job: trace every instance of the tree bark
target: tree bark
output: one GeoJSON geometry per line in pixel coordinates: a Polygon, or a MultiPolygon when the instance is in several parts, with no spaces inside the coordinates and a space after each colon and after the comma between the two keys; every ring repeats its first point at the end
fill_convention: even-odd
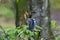
{"type": "Polygon", "coordinates": [[[19,10],[18,5],[19,4],[16,0],[15,2],[16,6],[15,4],[16,10],[16,22],[15,23],[17,28],[20,24],[19,23],[19,12],[18,8],[19,10]]]}
{"type": "Polygon", "coordinates": [[[55,40],[54,37],[54,36],[51,30],[51,24],[50,11],[50,5],[49,0],[43,0],[43,5],[41,10],[41,14],[40,18],[41,16],[40,20],[41,24],[40,26],[43,28],[41,33],[41,37],[45,40],[55,40]]]}
{"type": "Polygon", "coordinates": [[[25,23],[24,19],[25,21],[24,17],[24,13],[27,9],[27,0],[19,0],[17,1],[19,2],[15,1],[16,3],[16,27],[26,24],[25,23]]]}
{"type": "MultiPolygon", "coordinates": [[[[51,23],[50,12],[50,5],[49,0],[32,0],[32,4],[30,5],[32,5],[31,9],[32,7],[31,13],[32,11],[31,15],[32,13],[32,18],[36,19],[37,23],[36,25],[38,25],[42,27],[43,28],[41,34],[41,38],[43,38],[45,40],[55,40],[54,37],[54,36],[51,30],[51,25],[50,21],[51,23]]],[[[31,3],[31,2],[30,1],[30,3],[31,3]]]]}

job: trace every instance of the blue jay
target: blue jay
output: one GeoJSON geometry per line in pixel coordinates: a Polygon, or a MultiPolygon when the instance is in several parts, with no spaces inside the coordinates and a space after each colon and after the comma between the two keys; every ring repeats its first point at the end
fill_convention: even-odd
{"type": "Polygon", "coordinates": [[[34,28],[34,19],[30,17],[32,17],[32,15],[29,15],[26,21],[27,21],[27,23],[29,26],[29,30],[33,30],[34,28]]]}

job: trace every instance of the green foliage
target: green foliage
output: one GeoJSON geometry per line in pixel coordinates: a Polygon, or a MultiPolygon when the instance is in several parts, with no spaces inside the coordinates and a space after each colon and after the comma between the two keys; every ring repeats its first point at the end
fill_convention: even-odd
{"type": "MultiPolygon", "coordinates": [[[[5,29],[5,31],[7,34],[10,40],[14,40],[14,38],[18,35],[19,31],[21,33],[20,37],[25,39],[26,40],[29,38],[27,37],[31,37],[32,40],[34,40],[32,36],[34,36],[34,34],[37,39],[38,37],[38,32],[32,32],[26,28],[29,27],[27,25],[23,25],[17,28],[16,29],[14,25],[10,25],[8,26],[4,24],[4,26],[2,23],[2,25],[5,29]],[[23,30],[24,32],[22,32],[23,30]],[[26,31],[24,31],[24,30],[25,30],[26,31]]],[[[34,30],[37,30],[42,29],[42,28],[36,25],[35,24],[34,30]]],[[[1,34],[0,34],[0,39],[3,40],[4,36],[1,35],[2,34],[4,35],[5,34],[0,32],[1,34]]],[[[58,36],[54,38],[56,38],[56,40],[60,40],[60,37],[58,36]]],[[[55,21],[53,19],[52,24],[55,24],[55,21]]],[[[43,40],[43,38],[40,39],[43,40]]],[[[1,30],[0,29],[0,31],[1,31],[1,30]]]]}
{"type": "MultiPolygon", "coordinates": [[[[14,40],[15,37],[20,33],[21,33],[20,38],[25,38],[23,39],[27,40],[29,36],[32,40],[34,40],[32,36],[36,35],[37,38],[38,36],[38,32],[31,31],[27,29],[29,27],[27,25],[23,25],[17,28],[13,27],[5,29],[5,33],[6,32],[8,37],[9,37],[10,40],[14,40]]],[[[35,28],[36,30],[40,29],[40,27],[36,25],[35,28]]],[[[0,39],[2,40],[4,38],[1,36],[0,39]],[[2,37],[2,39],[1,38],[2,37]]],[[[19,38],[19,37],[18,36],[18,38],[19,38]]]]}
{"type": "Polygon", "coordinates": [[[41,38],[41,40],[44,40],[44,38],[41,38]]]}
{"type": "Polygon", "coordinates": [[[17,4],[19,1],[20,0],[16,0],[17,4]]]}
{"type": "Polygon", "coordinates": [[[9,9],[5,7],[2,7],[1,5],[0,10],[0,15],[2,15],[8,18],[10,18],[14,17],[14,13],[13,15],[14,12],[9,9]]]}
{"type": "Polygon", "coordinates": [[[13,40],[15,38],[15,34],[16,30],[14,28],[12,29],[10,28],[6,30],[6,32],[8,36],[10,39],[11,40],[13,40]]]}
{"type": "Polygon", "coordinates": [[[51,21],[51,26],[56,26],[56,21],[54,20],[51,21]]]}
{"type": "Polygon", "coordinates": [[[52,30],[56,29],[57,27],[56,28],[57,22],[54,20],[51,21],[51,26],[52,30]]]}
{"type": "MultiPolygon", "coordinates": [[[[38,32],[31,31],[27,29],[28,26],[24,25],[17,28],[17,32],[16,33],[22,32],[20,36],[21,38],[24,38],[25,40],[28,40],[28,37],[30,37],[32,40],[34,40],[32,36],[34,36],[35,33],[36,37],[38,37],[38,32]],[[22,32],[23,30],[24,32],[22,32]],[[25,31],[24,30],[25,30],[25,31]]],[[[36,25],[34,28],[34,30],[37,30],[40,29],[40,27],[36,25]]]]}
{"type": "Polygon", "coordinates": [[[59,36],[55,37],[56,40],[60,40],[60,34],[59,36]]]}
{"type": "Polygon", "coordinates": [[[8,19],[11,18],[15,17],[14,16],[13,6],[13,2],[11,1],[7,2],[9,3],[1,3],[0,6],[0,16],[3,16],[8,19]]]}
{"type": "Polygon", "coordinates": [[[42,27],[35,25],[34,30],[38,30],[42,29],[42,27]]]}
{"type": "Polygon", "coordinates": [[[0,39],[1,40],[2,40],[1,36],[0,39]]]}

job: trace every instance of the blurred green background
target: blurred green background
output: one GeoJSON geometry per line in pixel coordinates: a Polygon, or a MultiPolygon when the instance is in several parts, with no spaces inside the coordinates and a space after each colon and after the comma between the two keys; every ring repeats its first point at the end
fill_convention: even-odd
{"type": "MultiPolygon", "coordinates": [[[[10,28],[15,28],[15,11],[16,13],[15,9],[14,2],[13,0],[0,0],[0,25],[2,25],[2,26],[5,30],[5,31],[10,28]]],[[[56,36],[56,40],[60,40],[60,25],[58,25],[56,20],[52,18],[53,19],[51,23],[52,25],[52,30],[54,34],[54,35],[58,34],[58,36],[56,36]]],[[[54,11],[58,11],[60,14],[60,0],[50,0],[51,9],[50,7],[51,11],[53,11],[54,9],[54,11]]],[[[54,13],[52,12],[51,13],[51,17],[52,15],[53,16],[52,14],[54,13]]],[[[56,14],[57,14],[57,13],[56,12],[56,14]]],[[[55,17],[56,16],[54,16],[54,17],[55,17]]],[[[59,15],[59,17],[60,17],[60,16],[59,15]]],[[[60,23],[60,20],[59,21],[60,23]]]]}

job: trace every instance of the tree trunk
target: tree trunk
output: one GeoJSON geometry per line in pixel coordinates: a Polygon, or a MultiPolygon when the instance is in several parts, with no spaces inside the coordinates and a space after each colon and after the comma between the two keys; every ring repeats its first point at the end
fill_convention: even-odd
{"type": "MultiPolygon", "coordinates": [[[[41,8],[39,7],[41,7],[40,3],[42,3],[42,0],[29,0],[29,4],[28,9],[29,13],[33,16],[31,17],[34,18],[36,22],[36,25],[40,26],[40,14],[41,8]]],[[[36,38],[34,34],[34,40],[39,40],[39,38],[36,38]]],[[[40,34],[39,33],[39,35],[40,35],[40,34]]]]}
{"type": "Polygon", "coordinates": [[[29,0],[29,4],[28,9],[29,12],[32,16],[32,18],[36,19],[36,25],[39,25],[40,23],[40,3],[39,5],[40,0],[29,0]]]}
{"type": "Polygon", "coordinates": [[[49,0],[43,0],[43,5],[41,10],[41,14],[40,19],[41,25],[39,25],[43,28],[41,33],[41,37],[45,40],[55,40],[53,34],[51,30],[51,25],[50,21],[51,23],[50,12],[50,5],[49,0]]]}
{"type": "Polygon", "coordinates": [[[27,12],[27,0],[19,0],[17,1],[16,2],[16,27],[21,26],[19,25],[24,25],[25,23],[24,19],[25,20],[24,18],[24,14],[26,10],[27,12]]]}
{"type": "Polygon", "coordinates": [[[19,10],[18,6],[18,2],[16,0],[15,2],[16,6],[15,4],[16,10],[16,22],[15,23],[17,28],[19,25],[19,12],[18,8],[19,10]]]}

